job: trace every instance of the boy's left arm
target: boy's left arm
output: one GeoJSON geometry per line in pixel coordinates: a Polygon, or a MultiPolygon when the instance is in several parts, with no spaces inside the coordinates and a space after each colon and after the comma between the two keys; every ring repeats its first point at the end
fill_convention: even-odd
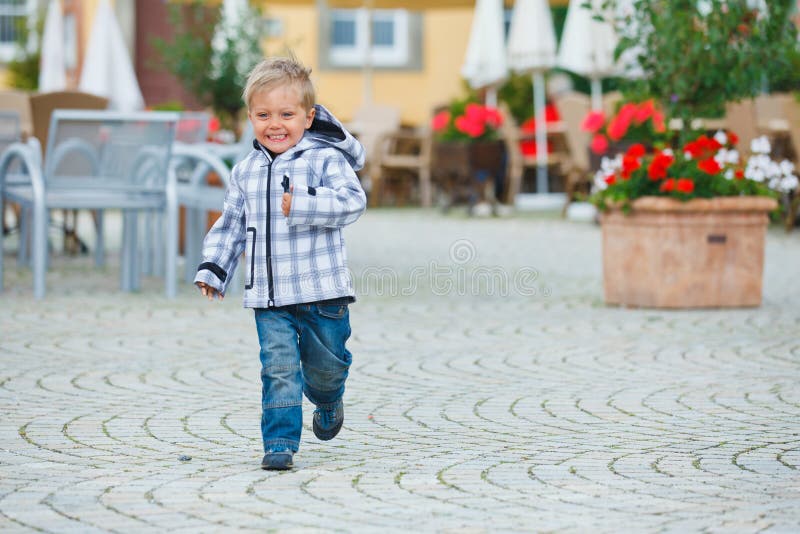
{"type": "Polygon", "coordinates": [[[342,155],[328,156],[320,163],[321,167],[313,170],[322,174],[321,187],[293,186],[292,191],[290,211],[287,220],[287,225],[306,225],[330,227],[341,227],[355,222],[366,209],[366,196],[355,172],[342,155]]]}

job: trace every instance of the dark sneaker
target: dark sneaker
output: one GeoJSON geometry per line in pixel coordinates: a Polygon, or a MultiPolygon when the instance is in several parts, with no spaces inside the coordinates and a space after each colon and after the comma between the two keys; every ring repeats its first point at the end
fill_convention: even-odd
{"type": "Polygon", "coordinates": [[[343,403],[341,399],[325,408],[317,407],[313,416],[313,432],[318,439],[325,441],[333,439],[339,432],[342,426],[344,417],[343,410],[343,403]]]}
{"type": "Polygon", "coordinates": [[[293,452],[286,450],[280,451],[268,451],[264,456],[261,463],[261,468],[265,470],[290,470],[293,466],[293,452]]]}

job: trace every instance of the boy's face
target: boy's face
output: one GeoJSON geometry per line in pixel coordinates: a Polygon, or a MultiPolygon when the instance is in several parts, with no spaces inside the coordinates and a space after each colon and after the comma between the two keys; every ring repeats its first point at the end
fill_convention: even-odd
{"type": "Polygon", "coordinates": [[[315,113],[315,109],[307,110],[303,108],[299,89],[288,83],[269,89],[263,89],[255,92],[251,97],[248,115],[253,127],[257,140],[266,148],[276,154],[282,153],[297,144],[303,136],[305,130],[311,126],[315,113]]]}

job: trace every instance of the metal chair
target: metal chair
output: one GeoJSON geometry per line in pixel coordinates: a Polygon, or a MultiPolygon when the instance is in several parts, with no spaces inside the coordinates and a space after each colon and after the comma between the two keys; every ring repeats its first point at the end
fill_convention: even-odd
{"type": "MultiPolygon", "coordinates": [[[[165,273],[165,292],[169,298],[176,295],[177,220],[177,198],[175,178],[169,166],[178,114],[163,112],[127,113],[75,110],[57,110],[52,113],[45,160],[29,145],[14,143],[0,156],[0,199],[7,198],[32,210],[34,297],[42,300],[46,291],[46,274],[48,211],[52,209],[123,209],[123,230],[121,272],[121,288],[130,291],[139,288],[139,274],[137,253],[137,213],[144,211],[164,213],[166,218],[165,273]],[[19,160],[25,169],[24,180],[9,180],[9,168],[19,160]]],[[[2,257],[0,257],[0,289],[2,289],[2,257]]]]}

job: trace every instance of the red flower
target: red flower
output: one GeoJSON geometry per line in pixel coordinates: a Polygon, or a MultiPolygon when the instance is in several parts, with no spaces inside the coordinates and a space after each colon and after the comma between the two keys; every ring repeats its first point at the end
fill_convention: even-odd
{"type": "Polygon", "coordinates": [[[708,174],[712,175],[717,174],[721,172],[722,168],[716,160],[712,157],[705,159],[698,162],[698,168],[708,174]]]}
{"type": "Polygon", "coordinates": [[[694,191],[695,184],[691,179],[687,178],[681,178],[677,180],[675,187],[678,192],[684,193],[688,194],[694,191]]]}
{"type": "Polygon", "coordinates": [[[608,149],[609,145],[608,139],[602,134],[598,134],[593,137],[590,145],[590,149],[596,154],[601,154],[605,153],[608,149]]]}
{"type": "Polygon", "coordinates": [[[670,192],[674,190],[675,188],[675,179],[673,178],[669,178],[662,182],[661,186],[660,187],[660,191],[665,192],[670,192]]]}
{"type": "Polygon", "coordinates": [[[503,122],[503,118],[501,113],[496,108],[492,108],[487,106],[484,109],[486,123],[493,128],[497,128],[501,126],[503,122]]]}
{"type": "Polygon", "coordinates": [[[652,119],[654,130],[658,133],[662,133],[666,131],[666,127],[664,115],[662,112],[658,110],[654,112],[652,119]]]}
{"type": "Polygon", "coordinates": [[[640,143],[637,143],[630,146],[625,155],[638,158],[644,156],[646,152],[644,145],[640,143]]]}
{"type": "Polygon", "coordinates": [[[618,113],[611,121],[608,126],[607,131],[609,136],[612,140],[617,141],[624,137],[628,130],[635,116],[637,109],[636,105],[632,103],[624,104],[618,113]]]}
{"type": "Polygon", "coordinates": [[[667,174],[667,170],[673,161],[673,157],[662,152],[656,153],[648,167],[648,177],[654,181],[666,178],[667,174]]]}
{"type": "Polygon", "coordinates": [[[712,157],[723,146],[713,138],[709,139],[706,135],[702,135],[694,141],[687,143],[684,147],[684,152],[688,152],[692,157],[694,159],[707,159],[712,157]]]}
{"type": "Polygon", "coordinates": [[[651,99],[641,103],[636,110],[635,118],[634,119],[637,124],[641,124],[653,116],[656,111],[654,105],[654,101],[651,99]]]}
{"type": "Polygon", "coordinates": [[[582,129],[591,133],[595,133],[599,131],[605,122],[605,114],[601,111],[591,111],[585,118],[581,126],[582,129]]]}
{"type": "Polygon", "coordinates": [[[450,122],[451,116],[449,111],[445,110],[438,113],[434,116],[431,122],[431,128],[436,132],[440,132],[444,130],[450,122]]]}
{"type": "Polygon", "coordinates": [[[621,174],[623,179],[629,179],[632,173],[641,167],[641,162],[639,158],[633,156],[625,155],[623,158],[621,174]]]}
{"type": "Polygon", "coordinates": [[[730,145],[737,145],[739,140],[738,136],[734,133],[729,131],[727,133],[728,141],[730,145]]]}
{"type": "Polygon", "coordinates": [[[616,184],[616,176],[613,174],[612,174],[605,177],[605,183],[608,185],[613,185],[615,182],[616,184]]]}
{"type": "Polygon", "coordinates": [[[454,122],[456,129],[474,138],[482,135],[485,131],[485,124],[481,119],[477,119],[473,116],[471,119],[467,114],[456,118],[454,122]]]}
{"type": "Polygon", "coordinates": [[[220,119],[214,116],[209,121],[208,125],[208,129],[209,133],[215,133],[219,131],[221,126],[220,119]]]}
{"type": "Polygon", "coordinates": [[[740,180],[743,179],[744,179],[745,175],[743,170],[741,169],[737,169],[734,173],[735,178],[740,180]]]}

